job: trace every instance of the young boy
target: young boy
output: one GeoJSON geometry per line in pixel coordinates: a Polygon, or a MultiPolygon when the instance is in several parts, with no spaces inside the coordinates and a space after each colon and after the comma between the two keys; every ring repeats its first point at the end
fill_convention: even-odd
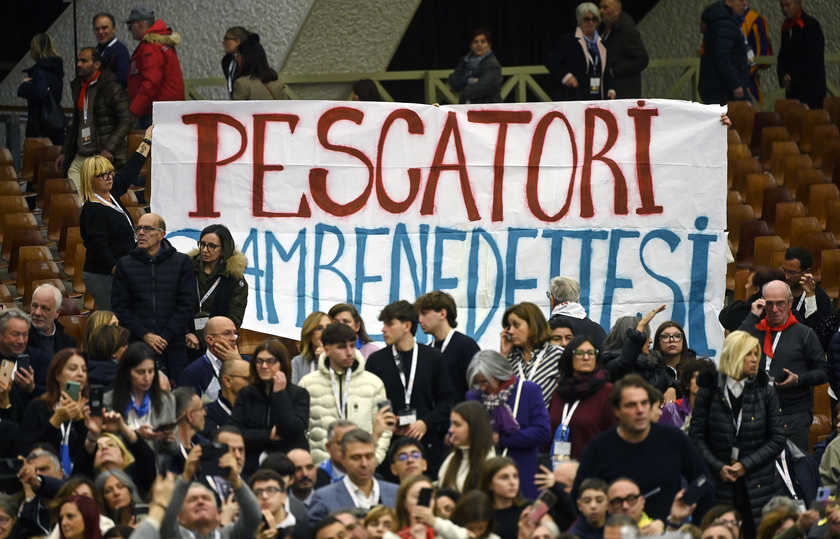
{"type": "Polygon", "coordinates": [[[608,484],[599,478],[588,478],[581,483],[580,492],[577,504],[580,514],[567,533],[576,535],[582,539],[603,539],[604,528],[608,504],[608,484]]]}

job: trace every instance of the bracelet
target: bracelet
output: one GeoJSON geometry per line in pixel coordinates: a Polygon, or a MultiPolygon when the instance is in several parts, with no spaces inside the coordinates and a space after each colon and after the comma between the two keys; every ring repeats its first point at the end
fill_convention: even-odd
{"type": "Polygon", "coordinates": [[[669,528],[678,529],[683,525],[684,521],[676,522],[672,521],[670,515],[669,516],[665,522],[666,522],[666,526],[669,528]]]}
{"type": "Polygon", "coordinates": [[[153,500],[149,503],[149,506],[157,506],[164,510],[165,511],[167,510],[167,506],[157,501],[153,500]]]}
{"type": "Polygon", "coordinates": [[[152,145],[152,141],[146,138],[145,138],[141,141],[144,143],[145,143],[150,146],[152,145]]]}

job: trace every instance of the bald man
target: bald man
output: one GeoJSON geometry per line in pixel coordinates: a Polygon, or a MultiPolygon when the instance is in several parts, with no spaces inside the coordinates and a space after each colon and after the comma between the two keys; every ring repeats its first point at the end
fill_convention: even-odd
{"type": "Polygon", "coordinates": [[[237,344],[238,332],[232,320],[223,316],[210,318],[205,327],[204,337],[207,345],[206,353],[188,366],[180,376],[178,382],[179,386],[189,385],[195,388],[199,396],[206,395],[213,400],[217,399],[221,389],[220,372],[224,362],[243,359],[239,353],[237,344]]]}
{"type": "Polygon", "coordinates": [[[138,240],[135,248],[117,263],[112,286],[112,308],[123,326],[130,331],[132,341],[143,341],[152,349],[161,368],[171,380],[177,380],[187,366],[186,337],[189,322],[195,310],[195,280],[192,263],[188,256],[177,251],[166,238],[166,224],[161,216],[149,212],[139,219],[135,228],[138,240]]]}

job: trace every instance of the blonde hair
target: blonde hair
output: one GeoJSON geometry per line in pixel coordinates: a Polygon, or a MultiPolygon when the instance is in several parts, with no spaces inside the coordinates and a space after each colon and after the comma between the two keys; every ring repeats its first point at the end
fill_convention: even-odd
{"type": "Polygon", "coordinates": [[[47,33],[42,33],[32,37],[30,48],[30,57],[36,62],[45,58],[59,56],[52,39],[47,33]]]}
{"type": "Polygon", "coordinates": [[[748,333],[744,331],[734,331],[727,336],[724,342],[723,348],[719,365],[719,371],[734,379],[738,380],[743,377],[743,361],[747,354],[752,351],[759,348],[759,340],[748,333]]]}
{"type": "Polygon", "coordinates": [[[87,158],[84,162],[81,169],[81,193],[82,197],[85,202],[90,201],[94,194],[93,181],[94,177],[114,170],[112,163],[104,157],[99,155],[87,158]]]}
{"type": "Polygon", "coordinates": [[[97,436],[97,440],[104,437],[108,438],[115,442],[123,458],[124,462],[123,470],[126,468],[135,461],[133,454],[128,450],[123,441],[119,436],[110,432],[102,432],[97,436]]]}

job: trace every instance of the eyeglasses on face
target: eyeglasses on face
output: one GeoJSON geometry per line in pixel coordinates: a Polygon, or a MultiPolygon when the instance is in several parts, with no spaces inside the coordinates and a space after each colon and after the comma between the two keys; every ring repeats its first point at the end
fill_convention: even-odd
{"type": "Polygon", "coordinates": [[[284,491],[280,488],[275,486],[271,486],[266,488],[256,489],[253,491],[255,496],[259,498],[266,494],[270,496],[284,491]]]}
{"type": "Polygon", "coordinates": [[[662,342],[678,342],[682,341],[683,337],[683,333],[667,334],[659,334],[659,340],[662,342]]]}
{"type": "Polygon", "coordinates": [[[587,350],[583,350],[577,349],[579,350],[574,350],[573,354],[578,357],[588,356],[595,357],[597,356],[598,352],[598,350],[594,349],[587,350]]]}
{"type": "Polygon", "coordinates": [[[624,503],[626,503],[631,507],[636,504],[641,496],[638,494],[631,494],[627,496],[622,498],[618,497],[609,500],[610,507],[614,510],[620,510],[624,503]]]}
{"type": "Polygon", "coordinates": [[[732,519],[716,519],[712,524],[719,525],[729,527],[733,527],[740,528],[743,521],[732,519]]]}
{"type": "Polygon", "coordinates": [[[582,20],[584,22],[598,22],[598,19],[595,17],[589,16],[587,17],[583,17],[582,20]]]}
{"type": "Polygon", "coordinates": [[[211,243],[207,243],[200,241],[198,243],[199,250],[203,250],[207,249],[211,252],[213,252],[221,246],[211,243]]]}
{"type": "Polygon", "coordinates": [[[419,451],[412,451],[414,452],[400,454],[396,457],[398,461],[405,462],[409,459],[409,457],[415,460],[421,459],[423,457],[419,451]]]}
{"type": "Polygon", "coordinates": [[[95,178],[98,178],[102,180],[110,180],[114,175],[114,170],[110,170],[112,171],[104,172],[95,176],[95,178]]]}
{"type": "Polygon", "coordinates": [[[147,225],[139,225],[135,227],[135,231],[138,233],[142,231],[148,234],[154,231],[162,231],[164,230],[160,228],[147,225]]]}
{"type": "Polygon", "coordinates": [[[772,307],[778,310],[784,308],[788,305],[790,300],[782,300],[780,301],[765,301],[765,307],[767,308],[772,307]]]}
{"type": "Polygon", "coordinates": [[[255,358],[255,364],[258,366],[263,364],[274,365],[278,362],[277,358],[273,357],[268,357],[270,358],[255,358]]]}
{"type": "Polygon", "coordinates": [[[797,271],[786,269],[785,268],[780,266],[778,269],[781,271],[785,273],[786,277],[791,277],[795,276],[804,272],[804,269],[797,271]]]}

